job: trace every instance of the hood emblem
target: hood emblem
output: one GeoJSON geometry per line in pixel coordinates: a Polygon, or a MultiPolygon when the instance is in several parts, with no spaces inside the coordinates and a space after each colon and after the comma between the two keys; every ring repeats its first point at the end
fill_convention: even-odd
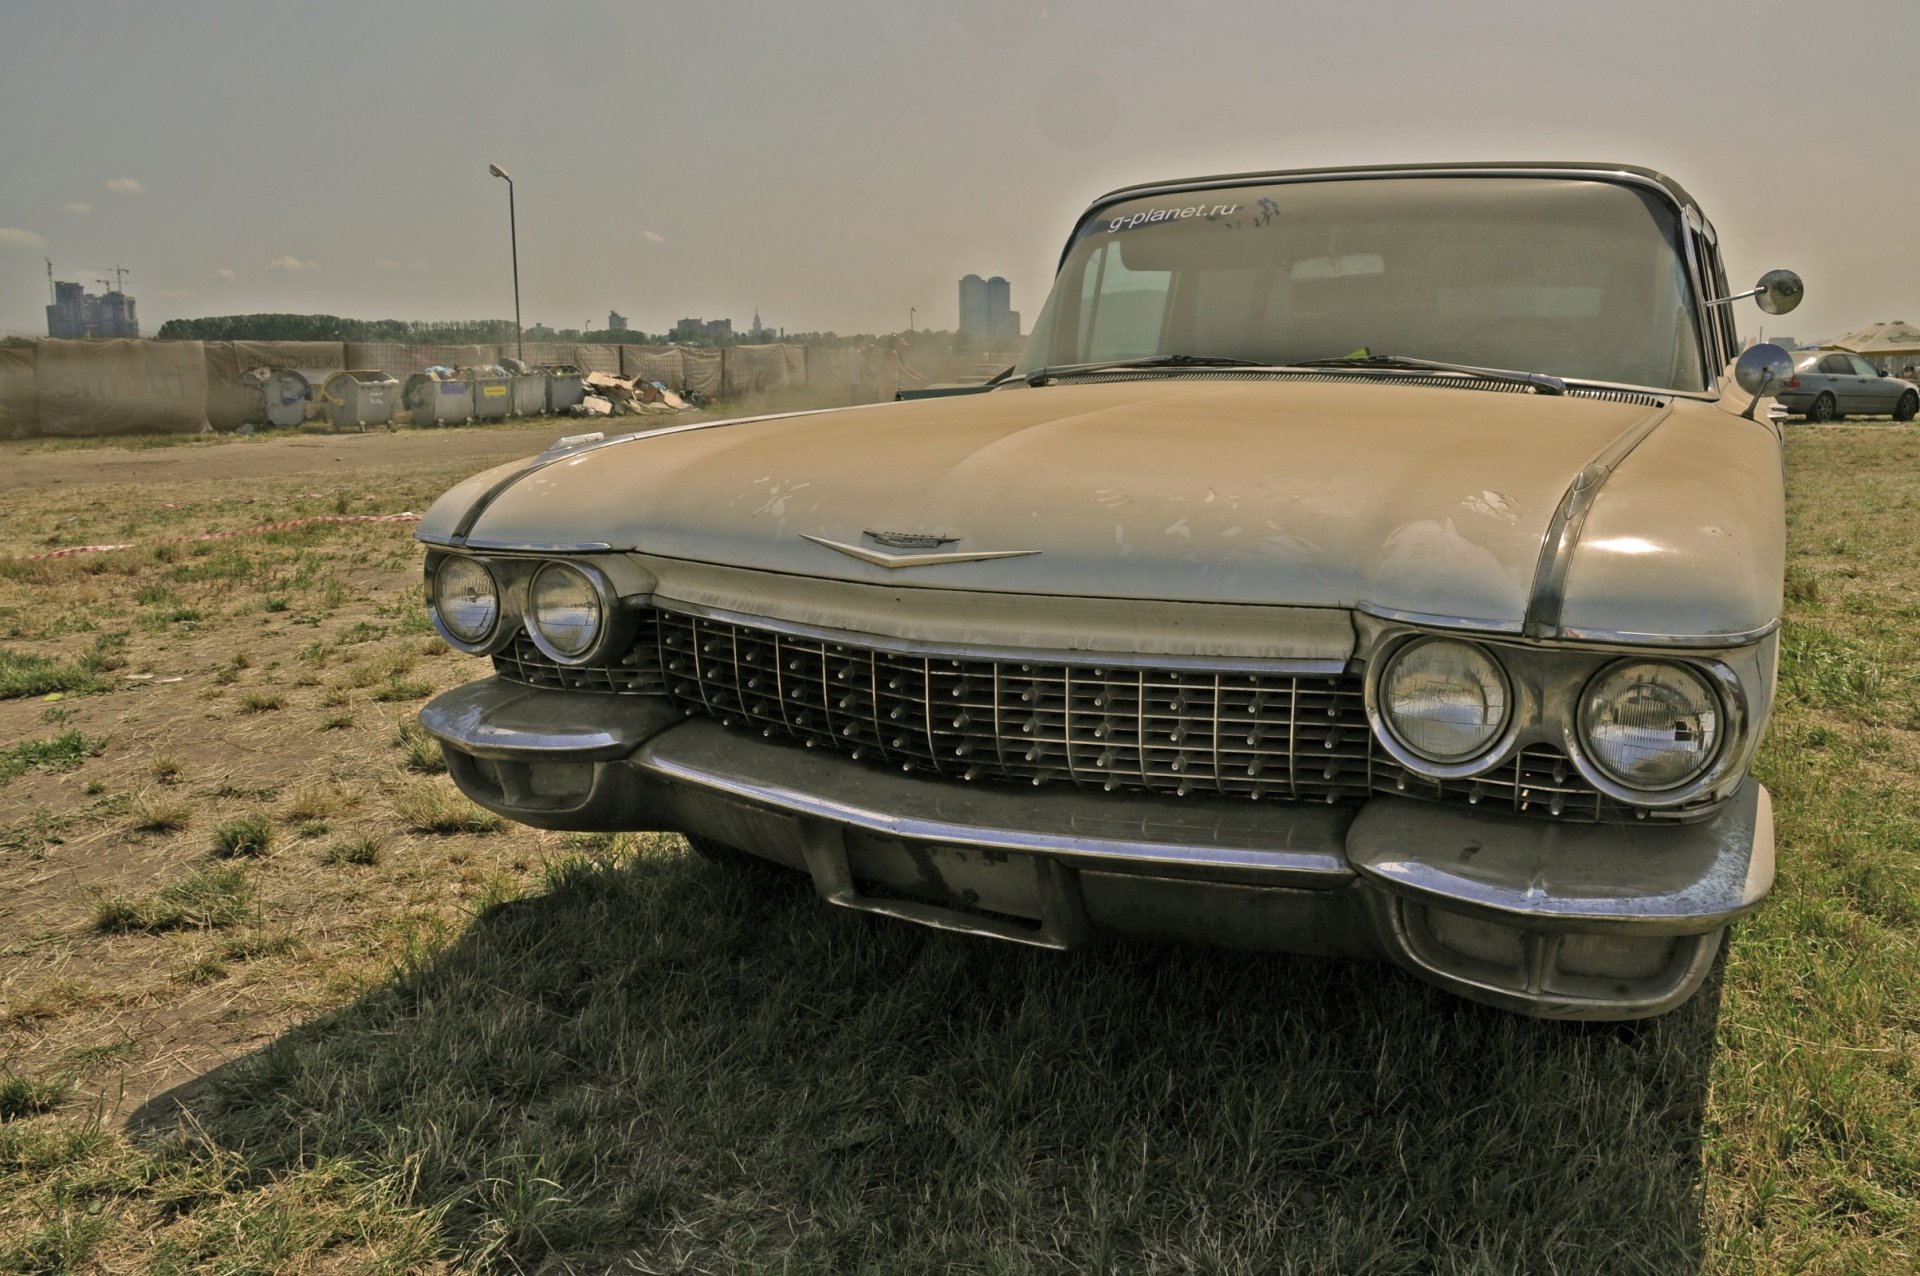
{"type": "Polygon", "coordinates": [[[840,542],[817,536],[802,534],[803,539],[869,563],[891,569],[1037,555],[1040,550],[966,551],[940,551],[939,546],[956,543],[960,538],[908,533],[879,533],[868,531],[862,534],[882,545],[896,547],[894,551],[840,542]]]}
{"type": "Polygon", "coordinates": [[[868,530],[862,534],[884,546],[897,549],[931,550],[947,544],[957,543],[959,537],[949,537],[930,534],[868,530]]]}

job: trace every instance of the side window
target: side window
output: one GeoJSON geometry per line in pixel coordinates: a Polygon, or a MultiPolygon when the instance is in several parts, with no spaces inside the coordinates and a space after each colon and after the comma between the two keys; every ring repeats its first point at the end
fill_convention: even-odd
{"type": "Polygon", "coordinates": [[[1863,358],[1853,355],[1848,355],[1847,359],[1851,363],[1854,373],[1859,376],[1876,378],[1880,376],[1878,368],[1863,358]]]}
{"type": "MultiPolygon", "coordinates": [[[[1721,336],[1723,352],[1722,366],[1733,357],[1740,347],[1733,305],[1714,307],[1713,323],[1721,336]]],[[[1731,294],[1722,262],[1715,244],[1705,243],[1706,259],[1710,266],[1710,286],[1714,297],[1724,297],[1731,294]]]]}
{"type": "Polygon", "coordinates": [[[1844,355],[1835,354],[1822,357],[1819,366],[1819,371],[1826,374],[1837,375],[1852,375],[1852,369],[1844,355]]]}

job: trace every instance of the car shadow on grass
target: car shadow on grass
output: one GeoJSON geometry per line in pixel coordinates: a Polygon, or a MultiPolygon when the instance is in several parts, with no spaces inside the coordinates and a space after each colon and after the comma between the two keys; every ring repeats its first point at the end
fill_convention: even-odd
{"type": "Polygon", "coordinates": [[[145,1106],[136,1127],[170,1127],[186,1110],[208,1147],[240,1153],[262,1181],[324,1156],[405,1173],[420,1204],[439,1204],[449,1251],[544,1270],[1034,1271],[1677,1272],[1701,1267],[1701,1133],[1719,982],[1674,1015],[1628,1028],[1537,1023],[1461,1002],[1384,966],[1118,943],[1061,956],[954,936],[822,907],[801,879],[659,853],[619,865],[570,862],[541,894],[487,909],[447,948],[423,955],[360,1000],[145,1106]]]}

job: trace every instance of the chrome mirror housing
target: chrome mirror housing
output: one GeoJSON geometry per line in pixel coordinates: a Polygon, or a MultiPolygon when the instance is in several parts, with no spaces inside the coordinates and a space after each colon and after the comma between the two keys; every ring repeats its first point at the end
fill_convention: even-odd
{"type": "Polygon", "coordinates": [[[1771,316],[1789,313],[1799,305],[1804,295],[1804,285],[1797,273],[1782,268],[1765,272],[1754,288],[1747,291],[1711,300],[1707,304],[1711,306],[1723,305],[1752,296],[1761,310],[1771,316]]]}
{"type": "Polygon", "coordinates": [[[1796,273],[1785,269],[1767,271],[1759,280],[1755,292],[1756,305],[1764,312],[1771,315],[1778,315],[1790,312],[1800,304],[1804,294],[1804,283],[1796,273]]]}
{"type": "Polygon", "coordinates": [[[1762,398],[1769,396],[1785,385],[1793,373],[1792,357],[1783,347],[1772,343],[1758,343],[1745,349],[1735,361],[1733,372],[1736,384],[1752,398],[1743,416],[1753,419],[1756,406],[1762,398]]]}

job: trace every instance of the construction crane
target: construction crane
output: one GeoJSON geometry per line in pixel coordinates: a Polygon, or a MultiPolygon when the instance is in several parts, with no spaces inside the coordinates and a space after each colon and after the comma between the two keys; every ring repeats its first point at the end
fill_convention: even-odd
{"type": "Polygon", "coordinates": [[[95,281],[104,289],[124,293],[124,277],[132,272],[127,268],[116,265],[112,267],[89,267],[84,269],[93,270],[101,274],[112,273],[116,278],[110,280],[96,276],[95,281]]]}

